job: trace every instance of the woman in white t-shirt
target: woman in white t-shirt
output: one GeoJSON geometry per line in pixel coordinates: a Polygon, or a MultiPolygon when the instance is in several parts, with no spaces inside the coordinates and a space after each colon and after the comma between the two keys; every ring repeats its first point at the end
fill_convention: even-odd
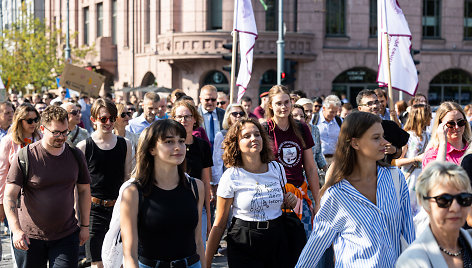
{"type": "Polygon", "coordinates": [[[235,123],[228,132],[223,143],[224,151],[223,157],[224,163],[228,168],[221,177],[217,193],[217,203],[216,218],[207,243],[206,253],[207,267],[211,267],[212,259],[225,229],[230,207],[233,206],[233,219],[228,232],[228,267],[286,267],[283,256],[286,251],[285,233],[283,229],[281,218],[282,213],[281,208],[284,202],[288,207],[293,208],[297,201],[295,196],[291,193],[284,194],[282,189],[286,181],[284,169],[276,161],[271,161],[273,156],[267,135],[257,120],[251,118],[241,120],[235,123]]]}

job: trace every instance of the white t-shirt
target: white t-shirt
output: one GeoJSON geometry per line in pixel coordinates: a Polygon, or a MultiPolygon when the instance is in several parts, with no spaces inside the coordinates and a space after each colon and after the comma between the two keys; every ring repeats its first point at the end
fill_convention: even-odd
{"type": "Polygon", "coordinates": [[[268,172],[262,173],[252,173],[247,171],[242,168],[232,167],[226,170],[223,174],[220,180],[217,192],[217,196],[225,198],[234,198],[233,203],[233,216],[242,220],[249,221],[265,221],[278,218],[282,213],[281,207],[283,202],[283,194],[282,187],[286,182],[286,177],[284,169],[279,163],[272,161],[268,166],[268,172]]]}

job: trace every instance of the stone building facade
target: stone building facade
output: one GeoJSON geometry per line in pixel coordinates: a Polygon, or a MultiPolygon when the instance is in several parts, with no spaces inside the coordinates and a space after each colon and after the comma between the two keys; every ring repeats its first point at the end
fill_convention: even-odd
{"type": "MultiPolygon", "coordinates": [[[[95,44],[96,55],[86,60],[99,71],[107,76],[106,87],[118,90],[124,87],[134,87],[155,84],[170,88],[181,88],[195,98],[201,85],[212,83],[223,89],[228,89],[229,74],[221,70],[228,62],[222,59],[222,54],[228,52],[221,46],[232,41],[231,33],[234,1],[229,0],[70,0],[70,30],[80,33],[76,45],[95,44]]],[[[339,94],[345,93],[352,102],[358,91],[367,87],[374,88],[377,70],[376,0],[284,0],[285,30],[285,58],[291,61],[291,72],[296,79],[289,87],[303,90],[311,97],[329,94],[333,91],[339,94]]],[[[471,79],[472,61],[472,0],[431,0],[415,1],[399,0],[413,36],[412,48],[422,52],[414,57],[418,61],[419,81],[418,92],[428,94],[433,105],[443,100],[454,99],[466,104],[471,101],[472,83],[471,79]]],[[[256,99],[258,94],[275,84],[277,25],[277,0],[264,0],[269,7],[265,11],[259,0],[252,0],[259,36],[255,45],[253,75],[246,94],[256,99]]],[[[60,0],[46,0],[45,20],[65,28],[65,2],[60,0]]]]}

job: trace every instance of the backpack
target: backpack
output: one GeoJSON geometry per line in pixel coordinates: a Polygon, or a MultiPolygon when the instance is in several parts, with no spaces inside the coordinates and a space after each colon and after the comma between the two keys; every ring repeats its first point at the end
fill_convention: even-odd
{"type": "MultiPolygon", "coordinates": [[[[320,117],[319,113],[314,113],[313,120],[312,119],[312,124],[316,126],[318,123],[320,117]]],[[[342,123],[342,119],[339,116],[335,116],[335,120],[339,127],[341,127],[342,123]]]]}
{"type": "MultiPolygon", "coordinates": [[[[109,229],[106,234],[102,246],[102,250],[101,255],[104,268],[121,268],[123,264],[123,247],[121,238],[120,219],[120,208],[123,191],[132,184],[136,184],[139,193],[138,214],[139,216],[139,209],[141,205],[142,199],[142,193],[140,187],[136,183],[134,178],[131,178],[122,185],[119,191],[119,195],[114,206],[112,216],[110,223],[109,229]]],[[[187,175],[188,182],[192,185],[193,190],[195,198],[198,205],[199,197],[198,188],[194,178],[187,175]]]]}

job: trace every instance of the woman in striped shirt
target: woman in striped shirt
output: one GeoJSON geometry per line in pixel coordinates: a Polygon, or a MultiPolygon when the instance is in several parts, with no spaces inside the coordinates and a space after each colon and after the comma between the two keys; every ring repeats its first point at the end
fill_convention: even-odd
{"type": "Polygon", "coordinates": [[[407,186],[403,176],[396,168],[391,169],[378,161],[384,158],[386,141],[383,137],[384,132],[381,123],[381,119],[375,115],[363,112],[355,112],[346,117],[341,128],[334,157],[336,164],[331,175],[321,191],[322,198],[321,207],[313,222],[314,229],[300,257],[296,267],[314,267],[328,247],[333,243],[336,258],[335,267],[393,267],[401,252],[401,235],[410,244],[415,237],[407,186]],[[400,182],[398,195],[392,176],[392,172],[400,182]]]}

